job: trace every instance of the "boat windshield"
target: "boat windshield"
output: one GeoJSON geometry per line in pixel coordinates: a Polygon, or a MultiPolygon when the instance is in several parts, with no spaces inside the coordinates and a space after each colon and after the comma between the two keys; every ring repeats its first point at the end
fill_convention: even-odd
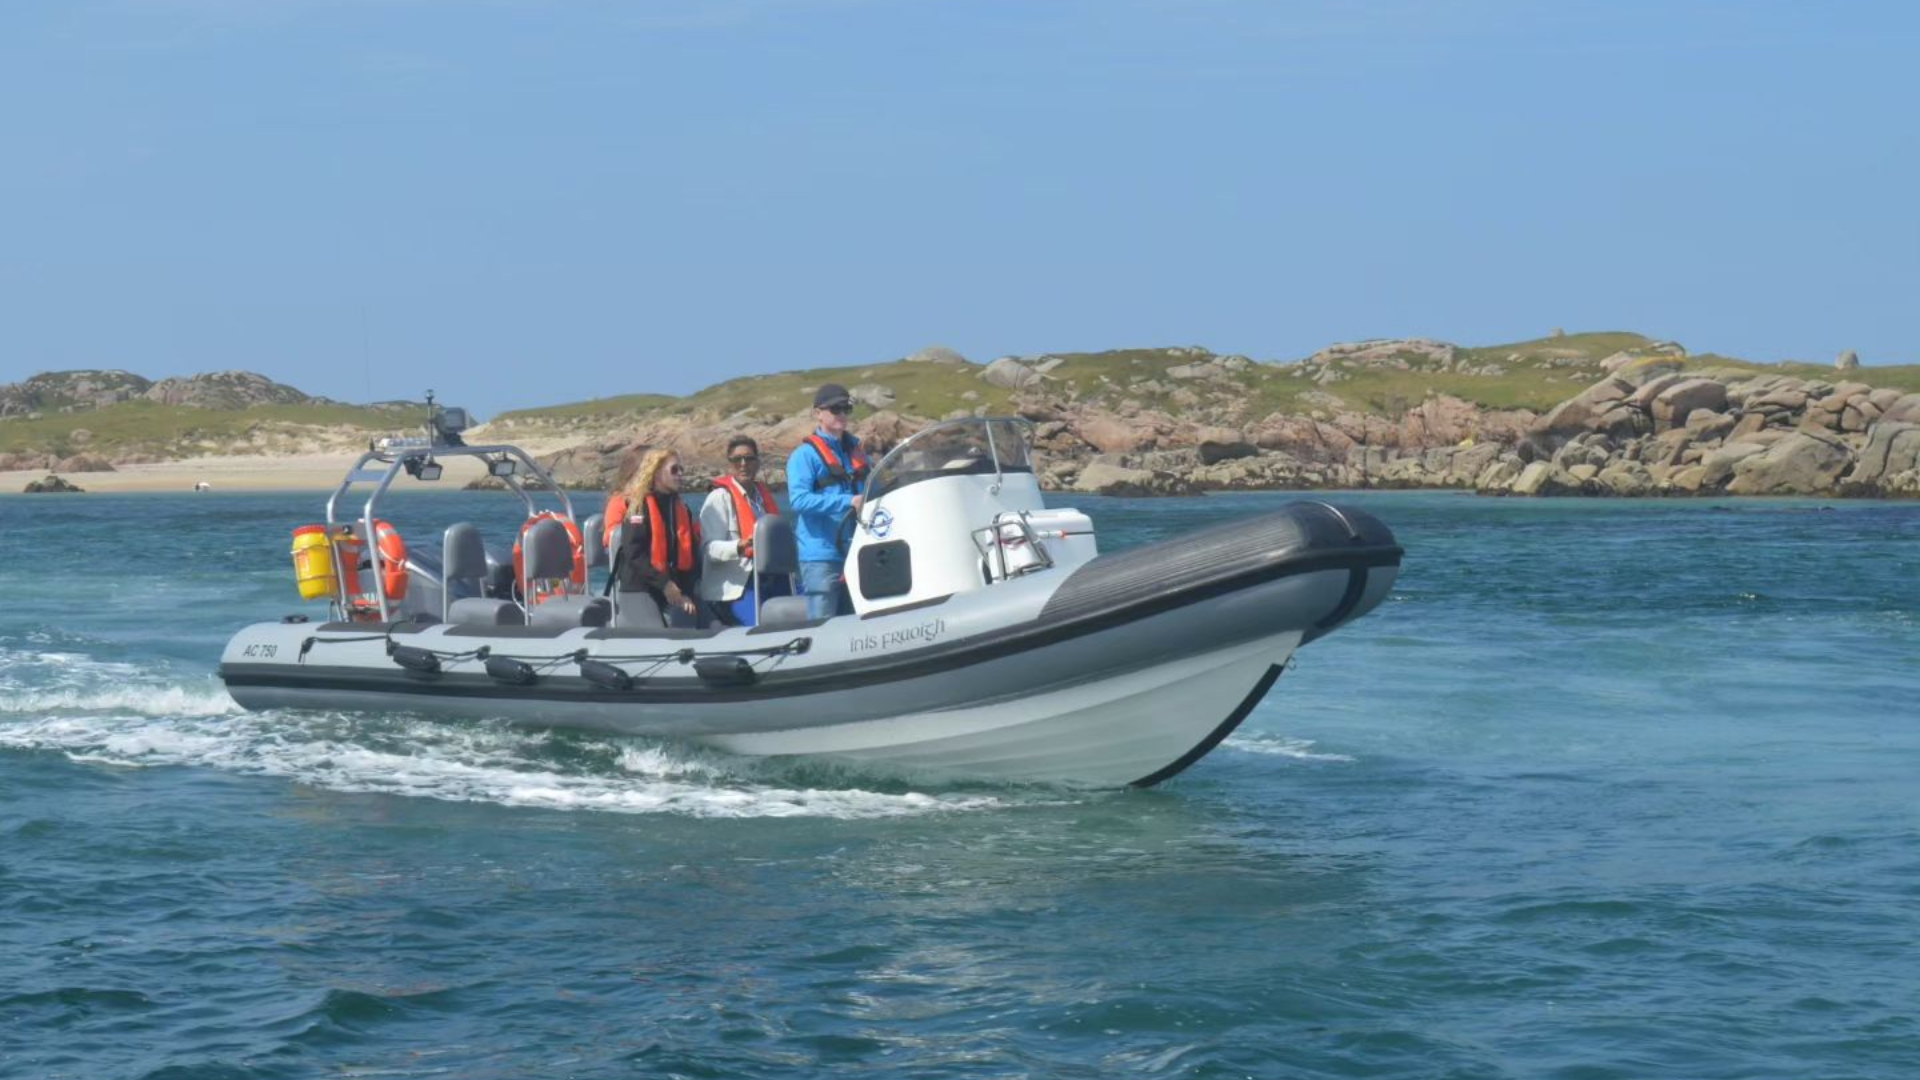
{"type": "Polygon", "coordinates": [[[1018,418],[968,418],[935,425],[911,436],[886,455],[873,472],[866,494],[869,501],[897,489],[928,480],[954,476],[1032,472],[1029,422],[1018,418]]]}

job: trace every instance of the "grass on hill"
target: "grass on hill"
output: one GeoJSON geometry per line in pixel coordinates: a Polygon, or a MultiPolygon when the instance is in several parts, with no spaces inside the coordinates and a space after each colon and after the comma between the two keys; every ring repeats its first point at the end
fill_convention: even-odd
{"type": "Polygon", "coordinates": [[[121,402],[100,409],[0,421],[0,452],[53,452],[62,455],[142,448],[167,449],[193,443],[228,443],[242,440],[257,431],[285,427],[343,427],[375,432],[395,431],[410,425],[392,412],[347,405],[278,404],[230,410],[165,405],[143,400],[121,402]],[[83,441],[74,439],[74,433],[83,430],[89,434],[83,441]]]}
{"type": "Polygon", "coordinates": [[[1012,395],[978,378],[979,366],[895,361],[890,363],[804,370],[742,377],[722,382],[686,397],[640,393],[566,405],[509,411],[496,417],[494,422],[511,425],[534,424],[562,424],[579,421],[615,421],[663,411],[682,414],[702,413],[718,418],[745,411],[770,416],[787,416],[805,412],[811,404],[813,388],[829,380],[851,387],[874,382],[895,392],[893,411],[934,418],[983,405],[998,409],[1007,407],[1012,395]]]}

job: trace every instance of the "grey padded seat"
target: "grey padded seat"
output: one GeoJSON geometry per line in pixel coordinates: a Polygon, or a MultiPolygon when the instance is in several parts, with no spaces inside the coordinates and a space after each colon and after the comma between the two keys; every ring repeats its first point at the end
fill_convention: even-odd
{"type": "MultiPolygon", "coordinates": [[[[761,575],[784,575],[797,587],[799,571],[797,544],[791,521],[783,515],[770,515],[758,519],[754,532],[755,597],[764,596],[758,580],[761,575]]],[[[760,599],[757,625],[763,627],[787,626],[809,621],[806,598],[800,594],[760,599]]]]}
{"type": "MultiPolygon", "coordinates": [[[[612,582],[609,591],[613,596],[614,614],[613,625],[620,628],[653,629],[666,628],[667,621],[660,607],[648,593],[621,590],[616,582],[612,582]]],[[[625,523],[616,527],[610,548],[599,542],[605,528],[603,515],[596,515],[591,521],[595,526],[587,541],[589,565],[607,567],[610,577],[613,572],[612,565],[624,539],[625,523]],[[593,561],[597,544],[599,561],[593,561]]]]}
{"type": "Polygon", "coordinates": [[[492,572],[486,550],[477,528],[470,523],[457,523],[446,530],[443,540],[443,622],[473,625],[523,625],[525,620],[520,608],[510,600],[475,595],[456,598],[456,582],[470,582],[469,591],[481,594],[492,572]]]}
{"type": "MultiPolygon", "coordinates": [[[[534,525],[522,538],[525,578],[521,583],[523,595],[531,596],[530,582],[570,578],[574,568],[572,541],[564,525],[553,519],[545,519],[534,525]]],[[[570,593],[551,597],[529,607],[527,622],[534,626],[577,626],[602,627],[610,624],[612,611],[610,602],[605,598],[570,593]]]]}
{"type": "Polygon", "coordinates": [[[603,536],[605,526],[604,515],[598,513],[588,518],[582,526],[584,553],[589,571],[608,566],[608,552],[605,546],[603,536]]]}

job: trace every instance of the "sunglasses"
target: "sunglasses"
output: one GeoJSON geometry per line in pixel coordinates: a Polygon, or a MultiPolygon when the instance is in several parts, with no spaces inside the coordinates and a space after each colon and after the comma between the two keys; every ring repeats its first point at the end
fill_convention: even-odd
{"type": "Polygon", "coordinates": [[[675,464],[667,467],[665,471],[673,475],[683,475],[683,468],[680,464],[675,464]]]}
{"type": "Polygon", "coordinates": [[[760,460],[759,456],[755,455],[743,455],[730,458],[730,462],[737,465],[742,465],[757,464],[760,460]]]}
{"type": "Polygon", "coordinates": [[[854,411],[854,407],[850,404],[838,404],[826,407],[828,411],[836,415],[849,415],[854,411]]]}

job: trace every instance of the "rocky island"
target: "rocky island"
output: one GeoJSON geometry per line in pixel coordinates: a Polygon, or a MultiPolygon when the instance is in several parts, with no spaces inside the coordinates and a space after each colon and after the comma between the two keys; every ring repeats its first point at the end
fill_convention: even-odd
{"type": "MultiPolygon", "coordinates": [[[[1294,488],[1455,488],[1495,495],[1665,496],[1778,494],[1920,496],[1920,366],[1863,366],[1848,352],[1833,363],[1751,363],[1629,333],[1557,334],[1510,345],[1467,347],[1423,338],[1337,344],[1296,362],[1271,362],[1188,347],[1002,357],[984,365],[937,346],[891,362],[744,376],[683,397],[647,393],[503,413],[474,434],[538,447],[566,486],[604,490],[626,448],[637,443],[672,445],[701,473],[718,470],[726,438],[743,431],[770,447],[790,447],[809,430],[808,401],[819,382],[843,382],[864,406],[856,428],[881,448],[937,420],[963,415],[1016,414],[1034,422],[1043,483],[1053,489],[1127,495],[1294,488]]],[[[125,371],[47,373],[0,390],[0,468],[81,472],[225,454],[263,457],[351,452],[374,435],[407,427],[419,406],[400,401],[359,407],[317,398],[250,372],[229,372],[153,382],[125,371]]]]}

